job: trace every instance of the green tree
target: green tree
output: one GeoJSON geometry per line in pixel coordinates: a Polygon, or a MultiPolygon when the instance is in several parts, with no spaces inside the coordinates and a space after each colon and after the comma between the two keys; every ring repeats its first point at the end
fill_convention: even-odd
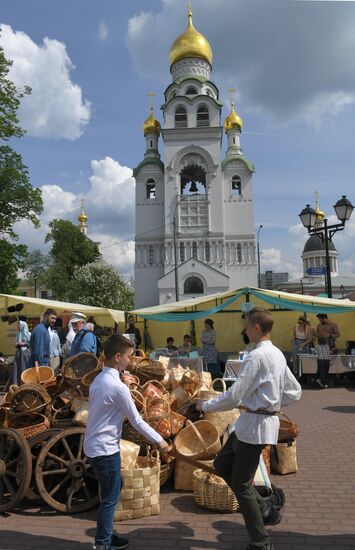
{"type": "Polygon", "coordinates": [[[24,271],[27,281],[31,283],[34,287],[36,297],[37,291],[38,288],[48,284],[48,276],[47,271],[49,267],[50,263],[50,259],[48,255],[44,255],[40,250],[35,250],[32,252],[28,253],[25,259],[23,272],[24,271]]]}
{"type": "Polygon", "coordinates": [[[114,267],[100,260],[86,265],[79,268],[74,273],[69,285],[69,289],[68,298],[72,301],[84,304],[128,311],[133,309],[134,301],[134,294],[132,289],[128,283],[123,279],[114,267]]]}
{"type": "Polygon", "coordinates": [[[95,244],[83,235],[78,227],[69,221],[65,220],[52,220],[49,225],[51,230],[46,236],[45,243],[52,242],[52,247],[50,251],[51,264],[48,270],[48,285],[57,299],[64,300],[68,300],[68,290],[70,281],[74,275],[78,267],[83,266],[96,260],[100,255],[95,244]]]}
{"type": "Polygon", "coordinates": [[[30,182],[27,167],[23,164],[21,156],[9,146],[5,142],[14,137],[23,137],[24,131],[19,124],[17,113],[21,100],[25,95],[30,93],[30,88],[26,87],[22,90],[18,89],[12,81],[7,78],[12,62],[6,59],[2,48],[0,48],[0,246],[1,268],[0,288],[3,293],[13,291],[18,283],[17,273],[18,269],[22,268],[27,248],[23,245],[14,244],[7,239],[17,240],[18,236],[13,229],[15,223],[24,219],[30,220],[35,227],[40,226],[38,217],[43,208],[41,190],[33,188],[30,182]]]}

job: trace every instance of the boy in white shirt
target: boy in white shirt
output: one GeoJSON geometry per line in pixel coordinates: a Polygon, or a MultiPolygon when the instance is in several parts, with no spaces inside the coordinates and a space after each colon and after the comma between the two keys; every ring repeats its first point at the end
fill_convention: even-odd
{"type": "Polygon", "coordinates": [[[129,542],[126,538],[113,534],[113,524],[115,508],[118,500],[121,488],[120,459],[119,446],[123,422],[126,416],[133,427],[153,443],[158,444],[162,452],[169,450],[169,446],[164,439],[141,418],[135,406],[128,388],[121,380],[119,372],[125,370],[129,364],[134,345],[129,339],[115,333],[104,344],[105,365],[90,387],[89,396],[89,417],[84,439],[84,450],[94,470],[99,483],[101,499],[97,519],[97,528],[94,549],[99,550],[122,550],[128,547],[129,542]]]}
{"type": "Polygon", "coordinates": [[[282,517],[279,511],[270,504],[266,503],[252,485],[263,447],[268,444],[276,444],[278,440],[279,420],[276,414],[281,407],[301,398],[301,387],[289,369],[284,356],[281,351],[272,344],[270,337],[273,324],[273,318],[271,312],[263,308],[254,308],[246,316],[246,332],[250,341],[256,344],[255,349],[249,353],[241,368],[238,378],[231,388],[216,398],[199,404],[198,408],[204,412],[229,410],[243,404],[246,408],[245,413],[241,414],[236,423],[235,430],[229,437],[225,445],[215,458],[214,466],[218,474],[225,480],[235,493],[251,540],[246,550],[275,550],[264,525],[280,523],[282,517]]]}

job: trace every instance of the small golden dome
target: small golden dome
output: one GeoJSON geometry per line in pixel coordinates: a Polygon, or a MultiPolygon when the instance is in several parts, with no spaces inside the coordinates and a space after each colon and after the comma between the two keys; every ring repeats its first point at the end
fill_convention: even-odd
{"type": "Polygon", "coordinates": [[[234,107],[234,97],[232,97],[231,104],[231,111],[224,121],[224,129],[226,132],[229,130],[233,129],[238,128],[241,130],[243,125],[243,122],[240,116],[235,112],[234,107]]]}
{"type": "Polygon", "coordinates": [[[188,15],[188,24],[185,32],[180,35],[174,42],[171,48],[169,57],[170,65],[181,59],[188,57],[196,57],[208,61],[211,65],[213,56],[211,46],[205,37],[194,28],[192,21],[192,13],[191,8],[189,8],[188,15]]]}
{"type": "Polygon", "coordinates": [[[318,205],[319,195],[317,191],[315,192],[316,200],[316,206],[315,211],[317,215],[317,221],[322,221],[325,217],[325,213],[319,209],[319,203],[318,205]]]}
{"type": "Polygon", "coordinates": [[[88,219],[88,218],[85,213],[84,208],[84,200],[82,200],[81,209],[81,213],[77,218],[80,223],[81,224],[85,224],[88,219]]]}
{"type": "Polygon", "coordinates": [[[151,105],[150,109],[150,113],[149,117],[145,120],[143,127],[143,130],[144,136],[148,133],[154,133],[158,135],[159,137],[161,130],[161,126],[159,122],[155,117],[153,112],[153,108],[151,105]]]}

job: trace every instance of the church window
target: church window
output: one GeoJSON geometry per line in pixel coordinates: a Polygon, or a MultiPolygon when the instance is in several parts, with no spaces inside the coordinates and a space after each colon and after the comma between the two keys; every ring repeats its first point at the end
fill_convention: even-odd
{"type": "Polygon", "coordinates": [[[148,249],[148,262],[150,266],[152,266],[154,262],[154,248],[151,244],[148,249]]]}
{"type": "Polygon", "coordinates": [[[210,244],[211,243],[207,242],[205,244],[205,259],[208,263],[210,260],[210,244]]]}
{"type": "Polygon", "coordinates": [[[186,95],[196,95],[197,93],[197,92],[196,88],[190,86],[186,91],[186,95]]]}
{"type": "Polygon", "coordinates": [[[187,113],[185,107],[180,106],[178,106],[175,112],[175,127],[187,127],[187,113]]]}
{"type": "Polygon", "coordinates": [[[153,142],[154,141],[150,140],[150,148],[153,148],[153,142]]]}
{"type": "Polygon", "coordinates": [[[154,179],[148,179],[146,185],[146,198],[149,199],[155,199],[156,197],[156,185],[154,179]]]}
{"type": "Polygon", "coordinates": [[[195,259],[197,259],[198,255],[197,247],[197,243],[195,242],[193,242],[192,245],[192,257],[195,259]]]}
{"type": "Polygon", "coordinates": [[[321,260],[318,256],[316,259],[316,263],[315,267],[320,267],[321,263],[321,260]]]}
{"type": "Polygon", "coordinates": [[[180,249],[180,262],[184,262],[185,260],[185,247],[184,243],[181,242],[179,247],[180,249]]]}
{"type": "Polygon", "coordinates": [[[195,276],[190,276],[185,280],[184,285],[184,294],[203,294],[204,290],[203,287],[203,283],[199,277],[195,276]]]}
{"type": "Polygon", "coordinates": [[[197,125],[198,127],[202,127],[209,126],[209,112],[207,107],[203,105],[198,108],[197,113],[197,125]]]}
{"type": "Polygon", "coordinates": [[[241,196],[241,178],[238,176],[236,175],[232,177],[232,195],[235,196],[241,196]]]}
{"type": "Polygon", "coordinates": [[[206,174],[204,169],[197,165],[193,164],[185,167],[181,172],[181,190],[180,188],[181,195],[188,195],[192,193],[197,193],[206,194],[206,174]]]}
{"type": "Polygon", "coordinates": [[[240,263],[242,262],[242,255],[241,244],[239,243],[237,243],[236,251],[237,253],[237,262],[240,263]]]}

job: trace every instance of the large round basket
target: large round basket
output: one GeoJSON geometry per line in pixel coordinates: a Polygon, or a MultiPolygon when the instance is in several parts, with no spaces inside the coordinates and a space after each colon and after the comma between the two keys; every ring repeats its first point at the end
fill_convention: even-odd
{"type": "Polygon", "coordinates": [[[28,413],[23,413],[18,415],[14,415],[9,419],[8,423],[9,427],[15,429],[20,432],[27,439],[50,428],[50,423],[48,419],[42,414],[36,413],[26,414],[28,413]]]}
{"type": "Polygon", "coordinates": [[[98,368],[92,371],[91,371],[84,375],[81,381],[81,388],[83,393],[86,398],[89,394],[89,389],[91,384],[99,373],[100,373],[102,369],[98,368]]]}
{"type": "Polygon", "coordinates": [[[21,375],[21,379],[23,383],[37,383],[44,384],[54,380],[55,376],[54,371],[51,367],[47,366],[36,366],[25,370],[21,375]]]}
{"type": "Polygon", "coordinates": [[[133,371],[134,374],[137,375],[140,381],[141,385],[143,385],[147,382],[153,380],[157,380],[161,382],[164,378],[166,373],[166,369],[162,363],[158,361],[154,361],[146,358],[140,361],[135,367],[133,371]]]}
{"type": "Polygon", "coordinates": [[[291,441],[295,439],[299,433],[299,429],[298,425],[294,422],[285,413],[281,412],[279,413],[283,418],[279,417],[280,423],[278,437],[278,441],[279,443],[291,441]]]}
{"type": "Polygon", "coordinates": [[[12,392],[11,407],[13,413],[36,412],[41,413],[48,417],[51,411],[51,400],[47,391],[39,383],[28,383],[20,386],[12,392]]]}
{"type": "Polygon", "coordinates": [[[187,419],[186,425],[175,437],[174,444],[177,451],[184,456],[200,459],[209,459],[214,457],[221,448],[221,444],[217,428],[210,422],[206,420],[198,420],[197,422],[193,423],[187,419]]]}
{"type": "Polygon", "coordinates": [[[62,368],[62,372],[64,379],[74,384],[79,384],[84,376],[90,372],[96,370],[98,366],[98,360],[96,356],[91,353],[84,352],[73,356],[68,359],[64,364],[62,368]]]}
{"type": "Polygon", "coordinates": [[[213,474],[207,473],[200,469],[194,471],[193,476],[193,488],[194,498],[197,504],[203,508],[224,513],[236,512],[238,509],[238,503],[233,492],[223,479],[213,474]]]}

